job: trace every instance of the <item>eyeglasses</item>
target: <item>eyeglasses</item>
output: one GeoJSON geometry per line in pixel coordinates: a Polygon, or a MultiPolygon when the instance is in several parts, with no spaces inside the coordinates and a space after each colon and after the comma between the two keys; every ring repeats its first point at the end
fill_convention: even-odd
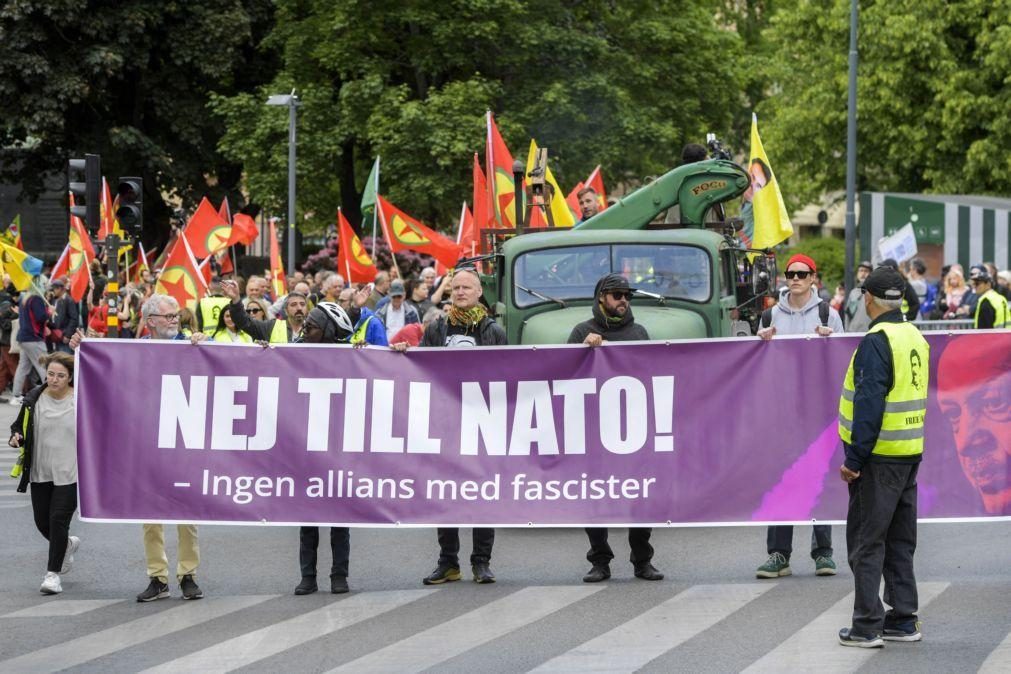
{"type": "Polygon", "coordinates": [[[246,312],[249,313],[262,313],[263,311],[260,307],[252,306],[246,308],[246,312]]]}
{"type": "Polygon", "coordinates": [[[632,292],[618,291],[613,291],[609,293],[612,298],[616,301],[625,300],[631,300],[632,296],[632,292]]]}
{"type": "Polygon", "coordinates": [[[784,276],[788,279],[792,279],[796,278],[801,279],[806,279],[813,272],[807,271],[786,271],[784,276]]]}
{"type": "Polygon", "coordinates": [[[148,316],[152,318],[157,317],[165,318],[169,322],[173,322],[178,321],[180,317],[180,313],[173,313],[171,314],[151,314],[148,316]]]}

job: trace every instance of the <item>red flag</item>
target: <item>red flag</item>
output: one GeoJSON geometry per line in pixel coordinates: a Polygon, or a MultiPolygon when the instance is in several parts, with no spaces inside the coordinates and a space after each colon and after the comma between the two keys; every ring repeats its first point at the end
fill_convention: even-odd
{"type": "Polygon", "coordinates": [[[473,218],[478,229],[495,226],[491,213],[489,212],[488,189],[486,176],[480,165],[478,158],[478,154],[474,152],[473,165],[473,218]]]}
{"type": "Polygon", "coordinates": [[[498,226],[511,228],[515,226],[515,194],[513,174],[513,158],[499,132],[491,111],[487,115],[486,159],[487,165],[486,179],[488,187],[489,219],[494,218],[498,226]]]}
{"type": "Polygon", "coordinates": [[[195,259],[187,238],[184,236],[179,238],[165,262],[165,266],[156,283],[156,292],[168,295],[176,299],[180,306],[188,308],[195,311],[199,297],[206,292],[206,285],[204,277],[195,259]]]}
{"type": "Polygon", "coordinates": [[[461,211],[457,240],[458,245],[460,246],[462,255],[470,257],[476,256],[480,248],[480,231],[477,225],[477,221],[472,215],[465,201],[461,211]]]}
{"type": "Polygon", "coordinates": [[[141,283],[141,272],[145,270],[151,270],[153,261],[155,260],[155,252],[147,253],[144,248],[143,244],[138,241],[138,249],[139,251],[136,262],[131,265],[128,277],[131,281],[137,284],[141,283]]]}
{"type": "Polygon", "coordinates": [[[600,164],[591,173],[584,182],[584,186],[590,187],[594,189],[598,196],[599,213],[607,208],[607,202],[604,184],[602,177],[600,164]]]}
{"type": "Polygon", "coordinates": [[[227,196],[225,196],[218,210],[219,215],[227,224],[232,225],[232,218],[228,201],[227,196]]]}
{"type": "Polygon", "coordinates": [[[84,297],[88,289],[91,280],[90,265],[95,256],[91,240],[80,220],[76,218],[77,222],[72,226],[69,236],[69,242],[70,250],[68,275],[70,280],[70,293],[75,301],[80,302],[84,297]]]}
{"type": "MultiPolygon", "coordinates": [[[[65,263],[62,273],[67,276],[70,282],[70,293],[74,300],[79,302],[84,298],[91,280],[90,266],[95,257],[94,249],[90,238],[80,218],[71,215],[71,223],[65,263]]],[[[59,277],[58,270],[64,258],[53,269],[53,278],[59,277]]],[[[74,205],[74,195],[70,194],[70,206],[74,205]]]]}
{"type": "Polygon", "coordinates": [[[584,182],[579,182],[570,192],[566,197],[566,201],[570,211],[572,212],[576,221],[581,220],[581,209],[578,202],[578,192],[584,188],[585,184],[584,182]]]}
{"type": "Polygon", "coordinates": [[[217,259],[221,275],[230,274],[234,274],[235,270],[232,255],[232,249],[230,247],[217,254],[217,259]]]}
{"type": "Polygon", "coordinates": [[[237,213],[232,220],[232,228],[231,235],[228,241],[229,246],[237,244],[250,245],[259,235],[259,230],[253,218],[245,213],[237,213]]]}
{"type": "Polygon", "coordinates": [[[115,215],[115,208],[108,182],[103,175],[102,182],[102,196],[100,204],[100,222],[97,237],[98,241],[103,241],[109,234],[113,233],[120,234],[115,215]]]}
{"type": "Polygon", "coordinates": [[[70,244],[68,242],[50,273],[50,278],[54,280],[67,275],[69,271],[70,244]]]}
{"type": "Polygon", "coordinates": [[[412,250],[427,254],[449,267],[454,266],[460,257],[460,248],[454,241],[430,228],[400,210],[378,195],[380,221],[386,238],[393,253],[405,250],[412,250]]]}
{"type": "Polygon", "coordinates": [[[213,276],[211,265],[210,266],[211,257],[208,257],[201,262],[198,266],[198,268],[204,281],[205,285],[209,285],[211,283],[213,276]]]}
{"type": "Polygon", "coordinates": [[[269,223],[271,275],[271,284],[273,295],[275,300],[287,294],[287,281],[280,253],[280,248],[276,231],[275,219],[271,219],[269,223]]]}
{"type": "Polygon", "coordinates": [[[337,258],[337,270],[346,277],[347,283],[362,283],[374,281],[377,272],[374,262],[367,253],[358,237],[340,209],[338,209],[338,230],[339,244],[337,258]]]}
{"type": "Polygon", "coordinates": [[[194,256],[199,259],[205,258],[227,246],[231,236],[231,225],[216,211],[208,200],[204,197],[191,217],[183,232],[183,236],[188,242],[194,256]]]}

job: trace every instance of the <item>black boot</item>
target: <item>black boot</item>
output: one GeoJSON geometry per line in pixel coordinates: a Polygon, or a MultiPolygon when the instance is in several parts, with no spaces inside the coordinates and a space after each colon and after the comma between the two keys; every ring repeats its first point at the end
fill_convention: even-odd
{"type": "Polygon", "coordinates": [[[303,576],[300,582],[296,587],[294,591],[294,595],[299,596],[311,594],[317,592],[318,588],[315,576],[303,576]]]}
{"type": "Polygon", "coordinates": [[[658,581],[664,579],[664,574],[660,572],[649,562],[634,565],[634,573],[635,577],[645,580],[652,581],[658,581]]]}
{"type": "Polygon", "coordinates": [[[583,582],[590,583],[601,582],[610,578],[611,574],[608,565],[594,564],[591,569],[583,578],[583,582]]]}
{"type": "Polygon", "coordinates": [[[346,577],[340,576],[331,576],[331,594],[343,594],[349,592],[349,586],[346,577]]]}

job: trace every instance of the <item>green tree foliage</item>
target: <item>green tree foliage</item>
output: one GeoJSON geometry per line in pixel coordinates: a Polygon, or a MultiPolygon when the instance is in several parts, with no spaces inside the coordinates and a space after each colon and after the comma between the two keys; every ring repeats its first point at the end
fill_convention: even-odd
{"type": "Polygon", "coordinates": [[[262,46],[281,55],[281,71],[257,91],[215,98],[212,107],[228,128],[219,146],[227,157],[244,165],[251,197],[281,211],[285,202],[286,113],[263,105],[266,95],[297,89],[304,103],[299,110],[299,215],[315,229],[332,222],[338,204],[357,225],[358,200],[374,156],[382,156],[381,191],[398,205],[435,226],[453,227],[463,199],[470,199],[471,154],[485,151],[484,112],[491,108],[515,157],[525,159],[531,135],[551,152],[551,168],[565,189],[585,177],[596,163],[603,163],[609,183],[639,184],[643,176],[664,172],[675,164],[683,142],[701,141],[706,131],[727,132],[737,105],[742,43],[734,30],[717,25],[718,0],[587,1],[451,0],[445,2],[330,0],[278,0],[275,27],[262,46]]]}
{"type": "Polygon", "coordinates": [[[242,169],[237,162],[224,160],[216,148],[224,124],[206,111],[209,91],[232,93],[249,88],[272,73],[270,54],[255,49],[273,18],[270,0],[203,0],[199,3],[143,0],[13,0],[0,7],[0,112],[0,145],[3,149],[3,178],[23,185],[28,194],[39,194],[45,174],[65,172],[67,158],[89,152],[102,154],[104,171],[112,180],[121,173],[145,177],[146,204],[167,224],[163,195],[178,196],[191,205],[206,193],[218,197],[231,192],[234,205],[242,169]]]}
{"type": "MultiPolygon", "coordinates": [[[[860,3],[858,111],[858,188],[862,190],[988,194],[1007,194],[1011,189],[1011,47],[1011,0],[866,0],[860,3]]],[[[776,69],[772,94],[761,107],[763,137],[788,200],[795,206],[844,185],[849,24],[849,0],[780,0],[766,36],[772,44],[776,69]]]]}

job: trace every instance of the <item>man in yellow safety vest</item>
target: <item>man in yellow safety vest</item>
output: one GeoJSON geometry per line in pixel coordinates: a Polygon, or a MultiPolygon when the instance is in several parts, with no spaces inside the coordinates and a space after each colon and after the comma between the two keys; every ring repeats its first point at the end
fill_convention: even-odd
{"type": "Polygon", "coordinates": [[[923,450],[930,347],[917,328],[904,320],[901,309],[906,283],[899,271],[883,265],[869,274],[862,288],[870,326],[853,355],[845,378],[839,406],[839,433],[845,449],[845,463],[839,470],[850,491],[847,524],[848,561],[856,583],[852,626],[839,631],[839,644],[866,648],[883,646],[884,641],[917,641],[921,639],[917,617],[918,599],[913,564],[916,541],[917,494],[916,477],[923,450]],[[885,614],[878,592],[883,573],[885,582],[884,599],[892,608],[885,614]]]}

